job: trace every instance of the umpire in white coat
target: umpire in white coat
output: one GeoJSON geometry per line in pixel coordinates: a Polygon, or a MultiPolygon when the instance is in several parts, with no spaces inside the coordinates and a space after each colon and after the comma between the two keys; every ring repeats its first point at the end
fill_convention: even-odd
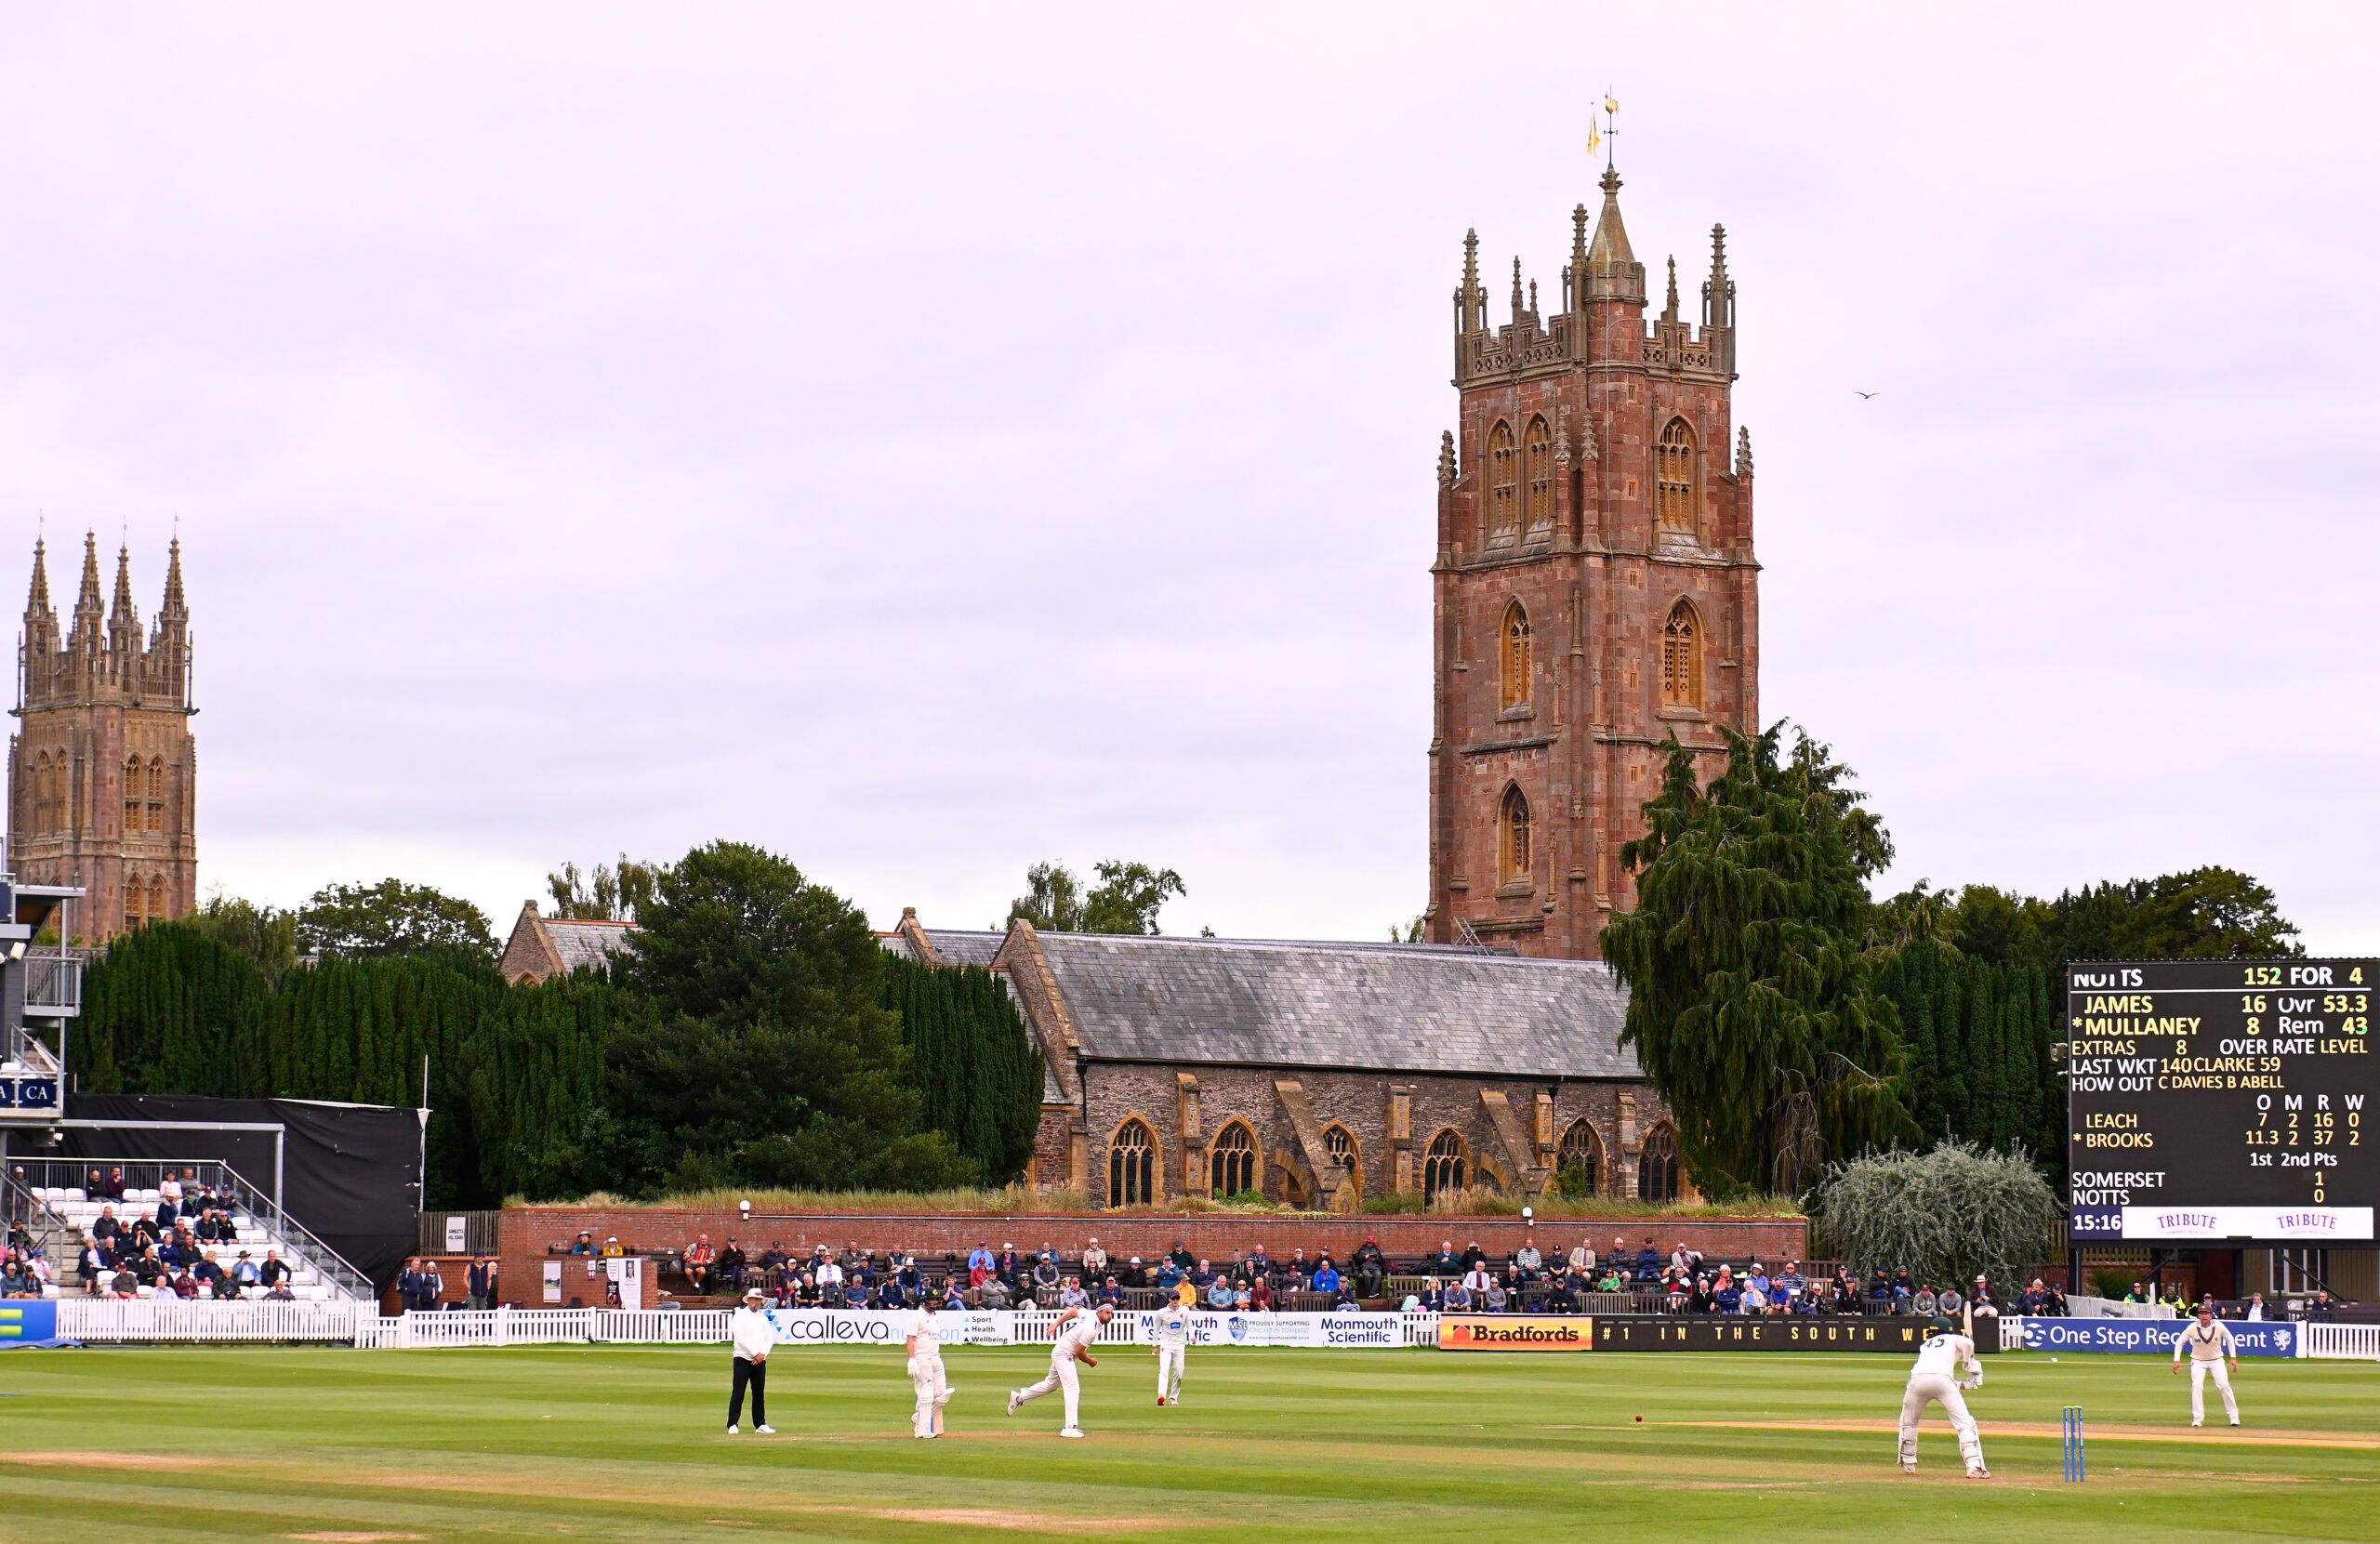
{"type": "Polygon", "coordinates": [[[732,1313],[731,1331],[734,1351],[732,1389],[727,1434],[737,1434],[746,1390],[749,1388],[756,1432],[774,1435],[774,1428],[766,1423],[765,1405],[766,1363],[776,1338],[775,1326],[760,1306],[766,1297],[761,1287],[754,1287],[746,1292],[741,1305],[732,1313]]]}

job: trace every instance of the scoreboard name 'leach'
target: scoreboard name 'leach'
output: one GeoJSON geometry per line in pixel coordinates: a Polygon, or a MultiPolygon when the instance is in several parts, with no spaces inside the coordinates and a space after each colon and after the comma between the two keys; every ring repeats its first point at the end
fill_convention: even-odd
{"type": "Polygon", "coordinates": [[[2380,1095],[2380,1060],[2371,1055],[2370,1021],[2380,960],[2189,961],[2069,965],[2065,1047],[2073,1227],[2076,1239],[2369,1242],[2380,1196],[2380,1152],[2366,1118],[2380,1095]]]}

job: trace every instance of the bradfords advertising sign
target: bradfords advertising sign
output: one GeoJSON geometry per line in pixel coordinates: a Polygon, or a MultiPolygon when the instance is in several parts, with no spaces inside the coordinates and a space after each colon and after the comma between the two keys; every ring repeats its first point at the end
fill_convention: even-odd
{"type": "Polygon", "coordinates": [[[1448,1313],[1439,1319],[1438,1344],[1440,1350],[1474,1351],[1581,1352],[1593,1349],[1593,1320],[1583,1317],[1540,1317],[1519,1315],[1461,1316],[1448,1313]]]}
{"type": "MultiPolygon", "coordinates": [[[[2025,1349],[2073,1353],[2095,1352],[2173,1355],[2175,1339],[2196,1319],[2069,1318],[2027,1316],[2014,1321],[2021,1326],[2025,1349]]],[[[2284,1322],[2248,1322],[2221,1321],[2232,1332],[2240,1356],[2294,1357],[2301,1354],[2299,1326],[2284,1322]]]]}

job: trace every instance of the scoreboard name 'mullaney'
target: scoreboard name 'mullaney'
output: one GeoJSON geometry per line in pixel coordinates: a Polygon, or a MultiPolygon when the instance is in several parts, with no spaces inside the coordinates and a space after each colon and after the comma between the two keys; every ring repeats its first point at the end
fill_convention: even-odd
{"type": "Polygon", "coordinates": [[[2380,1061],[2371,1054],[2370,1020],[2380,968],[2374,960],[2208,961],[2069,964],[2064,1050],[2068,1092],[2073,1234],[2079,1239],[2196,1240],[2205,1242],[2370,1241],[2380,1192],[2380,1152],[2366,1119],[2380,1090],[2380,1061]]]}

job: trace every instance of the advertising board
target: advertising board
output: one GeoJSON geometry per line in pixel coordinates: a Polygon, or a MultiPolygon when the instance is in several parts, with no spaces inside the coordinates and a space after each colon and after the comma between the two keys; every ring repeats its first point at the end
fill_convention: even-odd
{"type": "Polygon", "coordinates": [[[1442,1314],[1438,1323],[1438,1348],[1450,1351],[1584,1352],[1594,1348],[1594,1320],[1591,1317],[1442,1314]]]}
{"type": "MultiPolygon", "coordinates": [[[[2109,1353],[2173,1355],[2175,1338],[2193,1321],[2179,1319],[2024,1317],[2014,1320],[2022,1329],[2024,1349],[2063,1353],[2109,1353]]],[[[2247,1322],[2226,1320],[2241,1357],[2295,1357],[2301,1354],[2301,1327],[2287,1322],[2247,1322]]]]}
{"type": "MultiPolygon", "coordinates": [[[[1751,1351],[1889,1352],[1913,1355],[1929,1331],[1927,1319],[1778,1316],[1749,1318],[1713,1315],[1666,1317],[1605,1318],[1596,1321],[1595,1347],[1603,1351],[1751,1351]]],[[[1975,1337],[1979,1353],[1998,1350],[1997,1331],[1980,1327],[1975,1337]]]]}

